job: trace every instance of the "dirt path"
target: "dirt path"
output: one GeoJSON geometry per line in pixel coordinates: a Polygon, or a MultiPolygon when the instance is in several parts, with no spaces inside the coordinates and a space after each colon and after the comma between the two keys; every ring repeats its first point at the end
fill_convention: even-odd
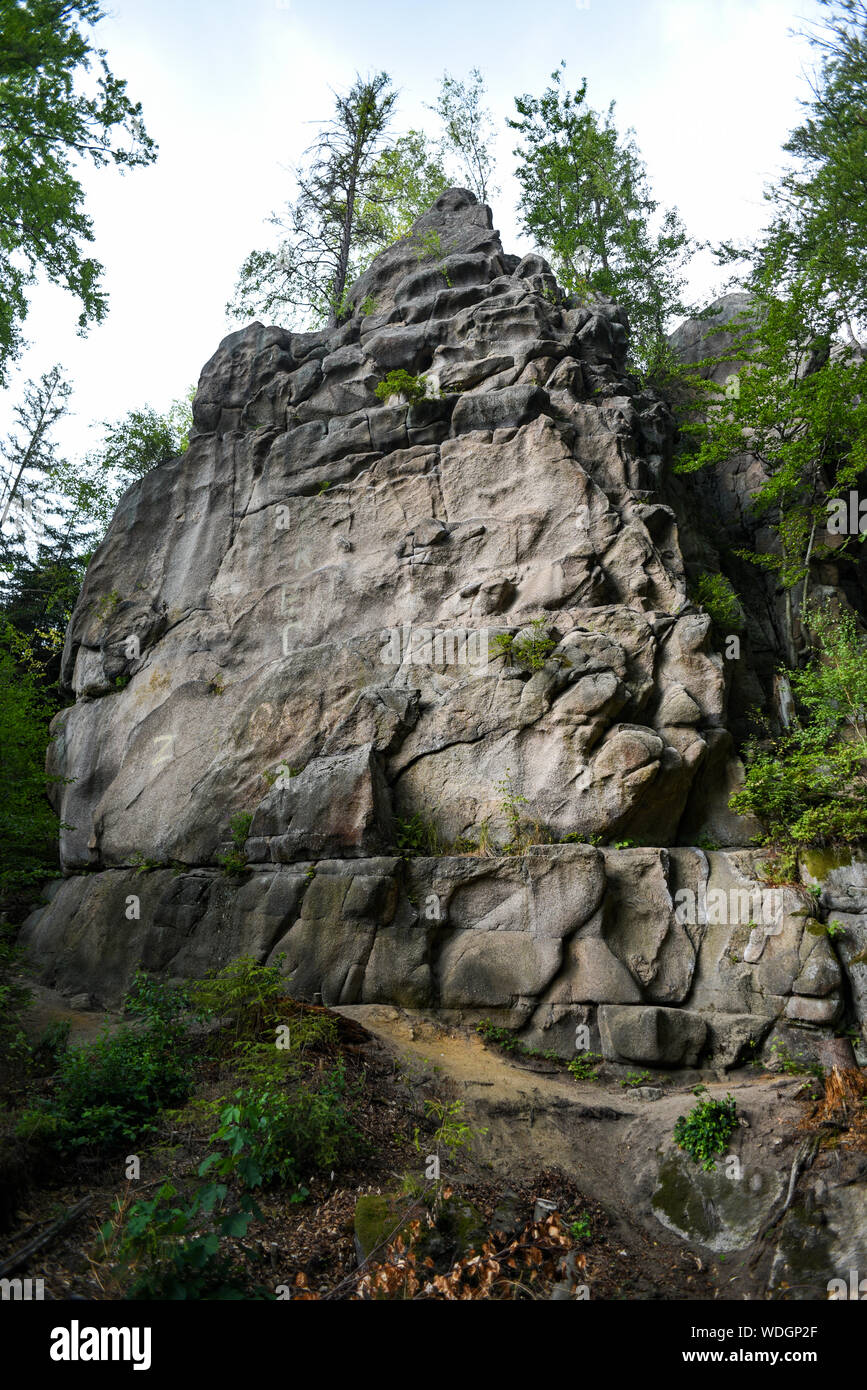
{"type": "MultiPolygon", "coordinates": [[[[345,1006],[336,1011],[361,1023],[400,1061],[413,1085],[443,1088],[464,1102],[464,1116],[474,1128],[488,1130],[473,1146],[480,1173],[516,1184],[542,1169],[559,1169],[604,1208],[627,1253],[637,1245],[669,1269],[671,1259],[691,1261],[712,1278],[716,1297],[751,1298],[764,1296],[764,1281],[747,1268],[749,1249],[717,1251],[668,1227],[653,1201],[660,1187],[660,1163],[669,1151],[676,1119],[696,1105],[694,1073],[687,1079],[673,1074],[639,1089],[623,1088],[617,1076],[598,1082],[579,1082],[553,1064],[519,1059],[486,1046],[472,1029],[448,1027],[426,1015],[410,1014],[392,1006],[345,1006]]],[[[759,1225],[763,1209],[769,1208],[787,1181],[809,1084],[801,1077],[780,1077],[739,1072],[722,1081],[707,1077],[702,1098],[736,1097],[741,1124],[729,1147],[743,1162],[744,1176],[736,1190],[745,1211],[744,1220],[759,1225]]]]}

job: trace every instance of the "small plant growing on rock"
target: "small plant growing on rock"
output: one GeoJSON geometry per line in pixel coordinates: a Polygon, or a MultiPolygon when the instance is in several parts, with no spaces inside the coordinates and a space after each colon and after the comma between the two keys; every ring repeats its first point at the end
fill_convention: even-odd
{"type": "Polygon", "coordinates": [[[502,798],[501,810],[509,829],[509,841],[505,849],[516,849],[520,846],[522,839],[522,820],[520,806],[527,804],[527,798],[515,792],[511,771],[507,768],[505,778],[498,784],[497,789],[502,798]]]}
{"type": "Polygon", "coordinates": [[[738,1123],[736,1101],[730,1094],[724,1101],[710,1099],[700,1102],[685,1116],[679,1117],[675,1125],[674,1142],[706,1171],[715,1171],[717,1156],[725,1152],[730,1138],[738,1123]]]}
{"type": "Polygon", "coordinates": [[[119,603],[121,598],[120,594],[117,590],[113,590],[101,597],[96,606],[96,613],[98,618],[103,622],[107,622],[110,616],[119,603]]]}
{"type": "Polygon", "coordinates": [[[703,607],[710,617],[717,634],[728,634],[742,631],[744,626],[743,615],[737,594],[728,579],[718,573],[706,573],[701,575],[690,589],[690,596],[697,606],[703,607]]]}
{"type": "Polygon", "coordinates": [[[378,385],[375,390],[375,394],[378,400],[384,402],[391,397],[402,395],[406,397],[411,404],[416,404],[427,398],[427,387],[425,378],[414,376],[402,369],[390,372],[378,385]]]}
{"type": "MultiPolygon", "coordinates": [[[[418,257],[419,264],[428,261],[438,261],[443,262],[448,253],[444,249],[440,235],[435,229],[431,229],[418,239],[419,248],[418,257]]],[[[439,268],[449,288],[453,288],[453,283],[444,265],[440,264],[439,268]]]]}
{"type": "Polygon", "coordinates": [[[395,823],[396,832],[395,837],[396,848],[402,857],[435,857],[443,852],[438,830],[433,820],[426,817],[419,811],[406,819],[396,818],[395,823]]]}
{"type": "Polygon", "coordinates": [[[244,849],[253,817],[250,813],[245,812],[234,815],[230,822],[230,830],[234,848],[217,856],[217,861],[227,877],[239,877],[247,872],[248,864],[246,854],[244,849]]]}
{"type": "Polygon", "coordinates": [[[819,1062],[810,1062],[804,1054],[796,1055],[792,1053],[781,1039],[777,1038],[771,1045],[770,1051],[773,1062],[774,1069],[778,1069],[787,1075],[811,1075],[821,1079],[824,1075],[824,1070],[819,1062]]]}
{"type": "Polygon", "coordinates": [[[547,659],[558,643],[547,635],[546,623],[542,617],[531,621],[529,635],[519,639],[509,634],[500,634],[494,638],[494,646],[496,653],[506,655],[513,664],[534,671],[543,669],[547,659]]]}
{"type": "Polygon", "coordinates": [[[148,858],[139,853],[137,853],[131,857],[130,863],[139,875],[167,867],[164,861],[148,858]]]}
{"type": "Polygon", "coordinates": [[[624,1079],[620,1083],[621,1087],[631,1089],[642,1087],[652,1080],[651,1073],[645,1070],[639,1073],[631,1073],[624,1079]]]}

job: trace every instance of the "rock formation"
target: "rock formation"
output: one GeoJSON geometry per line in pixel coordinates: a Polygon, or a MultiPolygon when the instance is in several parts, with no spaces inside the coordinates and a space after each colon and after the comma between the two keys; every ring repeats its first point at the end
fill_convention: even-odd
{"type": "MultiPolygon", "coordinates": [[[[565,297],[544,259],[505,255],[488,208],[453,188],[354,284],[342,326],[309,334],[256,324],[225,339],[199,379],[190,449],[130,486],[91,565],[66,637],[62,675],[76,702],[57,718],[49,771],[56,777],[65,877],[23,932],[46,981],[114,1003],[138,965],[172,976],[198,975],[242,952],[283,961],[297,994],[329,1003],[388,1002],[500,1018],[568,1053],[581,1022],[607,1057],[676,1067],[707,1059],[726,1067],[793,1024],[808,1038],[854,1008],[865,1019],[866,967],[839,959],[791,886],[766,903],[751,839],[757,828],[726,809],[740,774],[730,727],[774,665],[776,634],[757,620],[754,664],[726,659],[708,616],[689,600],[686,577],[713,549],[667,470],[675,428],[667,404],[626,374],[627,322],[617,306],[565,297]],[[235,829],[249,868],[233,876],[220,868],[234,816],[252,817],[235,829]],[[424,382],[381,401],[375,388],[397,370],[424,382]],[[410,840],[429,853],[401,855],[410,840]]],[[[853,958],[867,946],[867,880],[850,870],[853,958]]]]}

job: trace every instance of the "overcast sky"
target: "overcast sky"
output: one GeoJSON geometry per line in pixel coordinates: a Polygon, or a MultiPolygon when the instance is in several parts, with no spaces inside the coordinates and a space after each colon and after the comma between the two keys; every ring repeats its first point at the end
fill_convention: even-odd
{"type": "MultiPolygon", "coordinates": [[[[401,0],[116,0],[95,33],[115,73],[127,79],[131,96],[143,103],[146,128],[161,148],[154,166],[120,175],[109,169],[86,173],[85,186],[111,306],[107,320],[82,339],[76,335],[77,308],[71,297],[49,287],[36,290],[24,334],[32,345],[0,406],[0,428],[23,376],[35,376],[60,361],[74,382],[74,416],[62,438],[72,453],[97,443],[87,426],[147,403],[163,410],[190,385],[231,326],[223,311],[246,253],[270,240],[264,219],[292,192],[290,171],[332,109],[331,90],[348,88],[357,72],[388,71],[402,94],[393,133],[419,126],[435,134],[436,121],[424,104],[434,101],[444,68],[463,79],[474,66],[483,70],[498,131],[500,195],[493,200],[494,217],[509,252],[532,250],[517,232],[511,132],[504,127],[518,93],[540,94],[563,57],[571,89],[587,76],[589,104],[601,110],[615,99],[617,128],[634,127],[655,194],[663,204],[676,204],[694,237],[712,240],[746,237],[764,223],[763,185],[782,166],[781,144],[799,116],[798,98],[807,95],[804,73],[815,59],[803,40],[790,35],[820,10],[815,0],[549,0],[443,0],[419,6],[401,0]]],[[[707,257],[694,268],[693,293],[707,299],[721,285],[721,273],[707,257]]]]}

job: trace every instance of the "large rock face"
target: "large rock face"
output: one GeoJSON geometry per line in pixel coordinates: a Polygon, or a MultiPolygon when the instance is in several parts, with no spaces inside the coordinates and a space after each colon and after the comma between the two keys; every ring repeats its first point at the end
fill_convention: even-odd
{"type": "Polygon", "coordinates": [[[585,1014],[612,1056],[682,1065],[710,1053],[731,1063],[751,1037],[768,1031],[795,997],[821,1003],[827,1023],[839,981],[806,967],[795,926],[778,968],[721,966],[728,943],[699,913],[686,925],[673,910],[678,885],[707,886],[709,859],[688,846],[710,832],[727,847],[747,846],[754,829],[725,810],[739,771],[726,721],[731,665],[714,646],[709,617],[689,602],[677,519],[664,488],[674,426],[666,405],[625,374],[627,323],[615,305],[566,299],[543,259],[505,255],[487,207],[452,189],[352,287],[349,319],[335,330],[300,335],[256,324],[227,338],[201,374],[189,450],[129,488],[93,561],[66,637],[63,674],[76,702],[58,717],[50,761],[57,783],[64,867],[72,876],[25,931],[50,980],[114,999],[136,966],[194,975],[244,950],[284,958],[297,992],[334,1002],[391,1001],[495,1012],[546,1034],[585,1014]],[[252,816],[245,848],[251,868],[239,886],[215,868],[235,814],[252,816]],[[377,399],[376,385],[396,369],[426,378],[426,399],[377,399]],[[515,817],[535,826],[538,843],[523,855],[487,859],[483,847],[508,842],[515,817]],[[423,819],[444,853],[404,862],[396,852],[423,819]],[[636,844],[600,850],[563,839],[636,844]],[[134,874],[137,859],[176,867],[134,874]]]}

